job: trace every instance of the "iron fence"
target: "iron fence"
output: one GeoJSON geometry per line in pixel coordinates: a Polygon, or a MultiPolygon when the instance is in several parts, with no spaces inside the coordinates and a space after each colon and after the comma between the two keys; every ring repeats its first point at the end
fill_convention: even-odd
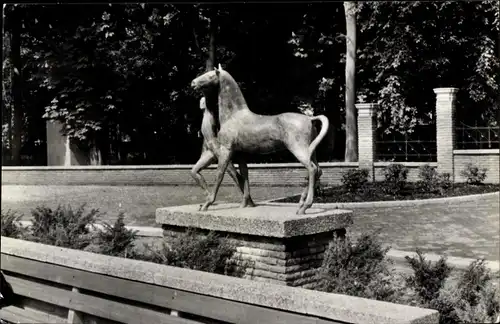
{"type": "Polygon", "coordinates": [[[429,125],[420,125],[416,127],[412,133],[403,134],[395,132],[387,134],[382,130],[378,130],[377,133],[375,145],[375,159],[378,161],[405,162],[437,162],[436,135],[436,127],[433,123],[429,125]]]}
{"type": "Polygon", "coordinates": [[[499,126],[470,126],[463,123],[459,123],[461,124],[455,128],[456,142],[456,149],[496,149],[500,148],[499,143],[499,126]]]}

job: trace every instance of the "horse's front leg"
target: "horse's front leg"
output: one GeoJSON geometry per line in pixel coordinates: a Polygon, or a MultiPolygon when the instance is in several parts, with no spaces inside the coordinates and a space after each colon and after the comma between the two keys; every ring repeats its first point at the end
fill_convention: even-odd
{"type": "Polygon", "coordinates": [[[238,160],[240,172],[243,179],[243,200],[240,206],[241,208],[248,207],[255,207],[255,204],[252,199],[250,193],[249,180],[249,176],[248,167],[245,161],[241,160],[239,162],[238,160]]]}
{"type": "Polygon", "coordinates": [[[203,206],[201,206],[200,211],[206,211],[210,205],[212,205],[215,201],[226,170],[231,160],[232,151],[224,147],[220,147],[218,157],[218,165],[216,179],[212,193],[203,206]]]}
{"type": "Polygon", "coordinates": [[[205,193],[207,198],[210,196],[210,192],[208,188],[207,184],[204,178],[201,174],[200,171],[204,169],[216,160],[215,156],[213,152],[209,150],[204,150],[200,158],[197,162],[193,167],[191,171],[191,175],[198,185],[203,189],[205,193]]]}

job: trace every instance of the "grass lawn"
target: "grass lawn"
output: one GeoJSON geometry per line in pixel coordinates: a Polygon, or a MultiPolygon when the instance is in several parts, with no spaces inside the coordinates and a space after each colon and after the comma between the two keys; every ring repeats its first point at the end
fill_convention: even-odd
{"type": "MultiPolygon", "coordinates": [[[[37,185],[29,186],[2,185],[1,200],[3,210],[11,209],[24,214],[23,219],[27,220],[31,218],[31,210],[38,206],[43,205],[55,209],[59,204],[70,205],[75,208],[86,202],[88,208],[97,208],[104,213],[103,221],[114,221],[120,212],[125,212],[125,224],[140,226],[155,226],[155,208],[179,205],[201,203],[205,201],[204,193],[199,187],[193,186],[41,186],[37,185]]],[[[265,187],[253,186],[250,191],[255,202],[297,194],[302,189],[295,187],[265,187]]],[[[240,193],[235,186],[222,186],[217,197],[217,202],[240,202],[240,193]]]]}
{"type": "MultiPolygon", "coordinates": [[[[354,224],[347,230],[355,238],[363,232],[379,231],[382,242],[400,250],[413,251],[419,246],[424,252],[429,252],[469,258],[484,257],[490,260],[499,260],[500,247],[499,222],[499,196],[483,197],[471,202],[459,202],[425,205],[414,207],[354,208],[354,224]]],[[[89,208],[97,208],[106,213],[101,219],[109,222],[114,221],[120,211],[125,212],[126,224],[140,226],[157,226],[154,217],[155,209],[160,207],[204,202],[204,195],[200,188],[193,186],[18,186],[4,185],[2,189],[2,210],[10,209],[23,213],[26,220],[31,218],[30,210],[37,206],[44,205],[54,208],[59,204],[69,204],[76,207],[86,202],[89,208]]],[[[276,198],[297,195],[303,188],[291,187],[254,187],[250,189],[255,202],[276,198]]],[[[237,189],[232,186],[222,187],[217,202],[238,202],[240,197],[237,189]]]]}

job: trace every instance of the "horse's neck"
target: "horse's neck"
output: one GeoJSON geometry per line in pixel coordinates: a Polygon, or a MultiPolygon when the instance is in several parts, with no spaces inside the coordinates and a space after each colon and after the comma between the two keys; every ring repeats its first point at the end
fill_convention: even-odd
{"type": "Polygon", "coordinates": [[[219,106],[218,104],[219,112],[219,120],[221,124],[228,120],[233,114],[239,111],[250,111],[248,107],[241,91],[237,85],[231,86],[223,86],[219,95],[219,106]]]}

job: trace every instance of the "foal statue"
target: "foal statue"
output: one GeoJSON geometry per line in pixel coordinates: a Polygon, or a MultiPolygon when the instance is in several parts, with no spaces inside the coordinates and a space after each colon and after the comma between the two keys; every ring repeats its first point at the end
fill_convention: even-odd
{"type": "MultiPolygon", "coordinates": [[[[198,185],[204,190],[208,199],[211,195],[206,182],[200,171],[204,169],[217,160],[215,153],[217,149],[216,148],[218,144],[216,140],[217,132],[219,125],[217,116],[215,116],[217,107],[213,107],[214,105],[210,103],[210,109],[207,105],[206,98],[202,97],[200,101],[200,109],[203,110],[203,117],[201,127],[201,133],[203,137],[203,143],[201,156],[197,162],[193,167],[191,171],[191,175],[198,185]]],[[[229,162],[228,169],[228,173],[237,185],[241,193],[243,194],[243,185],[244,181],[240,174],[236,170],[233,164],[229,162]]],[[[249,206],[255,206],[251,198],[249,198],[249,206]]],[[[214,100],[208,100],[212,102],[214,100]]]]}
{"type": "Polygon", "coordinates": [[[223,70],[219,63],[219,67],[207,72],[193,80],[191,84],[194,90],[201,90],[205,96],[218,96],[218,114],[220,127],[217,137],[217,144],[215,148],[218,163],[217,176],[213,191],[201,208],[204,212],[214,203],[226,169],[233,159],[237,160],[244,182],[242,207],[250,206],[250,196],[247,164],[242,157],[242,153],[251,154],[266,154],[287,149],[308,169],[308,186],[302,193],[297,214],[305,214],[306,210],[313,205],[315,182],[321,174],[315,155],[315,150],[326,134],[330,123],[325,115],[311,117],[297,113],[284,113],[276,115],[259,115],[250,111],[239,87],[234,79],[227,71],[223,70]],[[321,129],[318,135],[312,123],[315,119],[321,121],[321,129]]]}

